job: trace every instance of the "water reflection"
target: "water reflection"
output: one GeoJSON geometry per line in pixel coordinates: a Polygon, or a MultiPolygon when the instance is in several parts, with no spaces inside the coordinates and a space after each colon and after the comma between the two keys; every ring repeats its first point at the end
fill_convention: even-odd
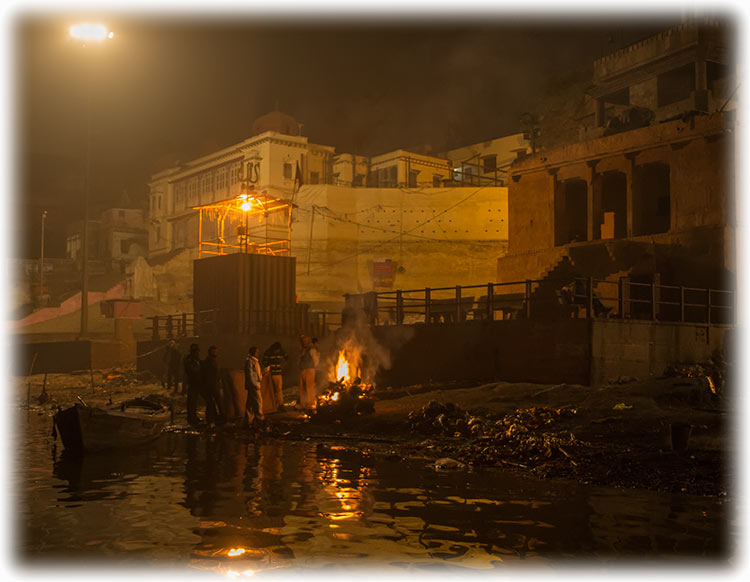
{"type": "Polygon", "coordinates": [[[148,448],[79,457],[57,452],[47,436],[44,419],[30,420],[24,452],[25,461],[17,479],[22,499],[20,553],[29,560],[85,556],[116,564],[132,562],[160,564],[166,562],[243,579],[274,568],[344,566],[402,569],[448,565],[459,568],[483,569],[530,561],[608,561],[616,558],[686,556],[726,559],[729,536],[726,530],[727,507],[714,499],[590,487],[572,483],[544,482],[495,472],[437,473],[418,462],[389,462],[341,447],[277,441],[255,443],[228,436],[205,437],[197,434],[167,434],[148,448]]]}

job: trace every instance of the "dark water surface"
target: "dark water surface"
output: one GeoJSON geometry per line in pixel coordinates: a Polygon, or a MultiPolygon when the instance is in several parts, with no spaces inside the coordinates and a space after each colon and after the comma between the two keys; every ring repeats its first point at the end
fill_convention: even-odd
{"type": "Polygon", "coordinates": [[[103,566],[158,565],[217,571],[236,578],[275,568],[342,566],[387,569],[457,568],[486,569],[508,565],[609,564],[615,562],[683,564],[688,556],[711,565],[728,563],[735,534],[731,504],[713,498],[588,486],[560,481],[543,481],[492,471],[437,473],[423,461],[395,462],[339,447],[317,446],[314,442],[268,441],[254,446],[229,437],[206,438],[195,434],[166,433],[156,442],[142,449],[72,457],[51,439],[51,418],[24,414],[19,422],[21,458],[14,476],[17,516],[17,552],[23,565],[98,563],[103,566]]]}

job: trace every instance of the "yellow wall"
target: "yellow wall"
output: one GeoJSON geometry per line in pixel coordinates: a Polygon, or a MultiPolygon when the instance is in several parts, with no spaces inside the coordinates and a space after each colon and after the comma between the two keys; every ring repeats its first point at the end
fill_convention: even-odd
{"type": "Polygon", "coordinates": [[[301,302],[338,302],[344,293],[357,293],[374,290],[373,262],[391,259],[394,269],[393,288],[410,289],[487,283],[496,279],[496,260],[507,251],[507,189],[502,187],[444,188],[414,190],[394,188],[383,189],[322,186],[303,186],[297,197],[298,208],[294,211],[292,250],[297,259],[297,289],[301,302]]]}

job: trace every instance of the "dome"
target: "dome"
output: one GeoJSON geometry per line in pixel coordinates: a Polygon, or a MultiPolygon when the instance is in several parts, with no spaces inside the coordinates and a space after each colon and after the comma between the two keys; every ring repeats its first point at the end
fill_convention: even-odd
{"type": "Polygon", "coordinates": [[[300,127],[298,122],[291,116],[281,112],[276,108],[274,111],[259,117],[252,123],[252,135],[254,136],[268,131],[272,131],[287,135],[296,136],[300,136],[300,127]]]}

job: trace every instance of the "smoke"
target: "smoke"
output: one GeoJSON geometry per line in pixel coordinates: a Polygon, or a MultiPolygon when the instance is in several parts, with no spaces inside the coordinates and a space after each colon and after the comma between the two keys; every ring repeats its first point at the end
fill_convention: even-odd
{"type": "Polygon", "coordinates": [[[336,366],[339,354],[343,352],[344,356],[349,363],[352,379],[358,375],[365,383],[371,383],[379,370],[389,370],[392,365],[392,355],[414,336],[414,329],[402,327],[394,328],[388,336],[387,345],[383,345],[374,335],[365,310],[356,310],[351,313],[343,327],[338,330],[335,335],[327,337],[322,343],[321,352],[328,355],[325,369],[329,371],[329,380],[334,381],[338,380],[336,366]]]}

